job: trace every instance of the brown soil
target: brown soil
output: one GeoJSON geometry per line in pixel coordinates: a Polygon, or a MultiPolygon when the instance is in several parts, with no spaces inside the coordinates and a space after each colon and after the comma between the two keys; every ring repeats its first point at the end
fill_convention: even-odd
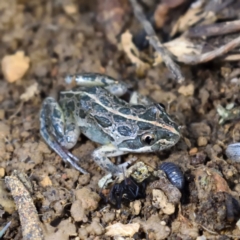
{"type": "MultiPolygon", "coordinates": [[[[46,239],[113,239],[105,235],[107,227],[117,223],[140,223],[140,229],[134,234],[133,239],[197,239],[240,239],[240,231],[236,224],[240,214],[233,212],[239,206],[238,202],[240,194],[240,164],[227,159],[225,152],[227,144],[240,141],[240,124],[236,121],[220,125],[216,108],[218,104],[225,105],[232,102],[239,103],[239,87],[231,79],[230,74],[239,67],[239,63],[214,62],[193,67],[182,65],[181,69],[186,78],[183,84],[179,84],[169,78],[169,72],[163,65],[148,70],[144,78],[137,78],[135,67],[131,65],[125,54],[107,40],[95,18],[96,10],[94,1],[43,1],[9,0],[0,2],[0,58],[22,51],[30,58],[30,67],[23,77],[13,83],[7,82],[0,70],[0,175],[2,179],[12,174],[13,170],[18,170],[27,174],[32,182],[34,189],[33,199],[43,226],[46,239]],[[43,99],[48,96],[57,97],[59,90],[69,88],[62,80],[65,75],[83,72],[99,72],[131,83],[140,93],[150,96],[156,101],[164,104],[168,112],[182,128],[182,137],[179,143],[169,150],[154,154],[130,154],[122,159],[135,157],[149,165],[156,166],[162,161],[171,161],[180,166],[186,176],[186,188],[182,194],[181,207],[177,206],[173,214],[166,214],[152,204],[152,190],[148,188],[146,199],[138,200],[132,204],[123,205],[119,211],[100,200],[98,182],[104,174],[91,159],[91,152],[98,146],[82,136],[72,151],[81,161],[80,165],[91,174],[83,175],[63,162],[59,156],[48,148],[39,133],[39,113],[43,99]],[[37,82],[39,90],[24,102],[19,98],[27,88],[37,82]]],[[[3,239],[22,239],[21,226],[17,211],[12,206],[12,198],[1,183],[0,212],[0,226],[4,226],[12,220],[10,227],[3,239]]],[[[130,30],[137,23],[133,21],[130,30]]]]}

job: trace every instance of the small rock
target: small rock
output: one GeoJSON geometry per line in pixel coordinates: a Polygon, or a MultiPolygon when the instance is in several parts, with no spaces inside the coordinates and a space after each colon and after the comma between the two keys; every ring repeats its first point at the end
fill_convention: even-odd
{"type": "Polygon", "coordinates": [[[71,216],[73,217],[76,222],[81,222],[79,221],[87,222],[88,218],[86,217],[85,210],[82,205],[82,202],[79,200],[75,200],[71,207],[70,213],[71,211],[71,216]]]}
{"type": "Polygon", "coordinates": [[[206,138],[202,136],[199,137],[197,142],[199,147],[206,146],[208,142],[207,138],[206,138]]]}
{"type": "Polygon", "coordinates": [[[29,57],[24,56],[24,52],[23,51],[19,51],[12,55],[7,55],[3,57],[1,64],[3,74],[5,78],[8,82],[14,82],[22,78],[29,68],[30,61],[29,57]]]}
{"type": "Polygon", "coordinates": [[[195,148],[190,149],[189,154],[190,155],[194,155],[198,152],[198,148],[194,147],[195,148]]]}
{"type": "Polygon", "coordinates": [[[166,222],[165,221],[161,221],[160,223],[162,226],[166,226],[166,222]]]}
{"type": "Polygon", "coordinates": [[[141,211],[142,205],[140,200],[136,200],[132,202],[131,201],[130,205],[133,215],[139,215],[140,211],[141,211]]]}
{"type": "Polygon", "coordinates": [[[67,4],[63,6],[63,8],[66,14],[71,15],[76,14],[78,10],[76,5],[74,4],[67,4]]]}
{"type": "Polygon", "coordinates": [[[40,180],[40,184],[43,188],[44,187],[52,186],[52,182],[50,178],[47,176],[45,176],[41,182],[40,180]]]}
{"type": "Polygon", "coordinates": [[[116,236],[118,235],[123,236],[127,236],[131,237],[132,236],[137,232],[139,231],[140,225],[139,223],[124,224],[120,223],[116,223],[116,224],[111,225],[107,227],[106,226],[106,231],[105,235],[110,236],[116,236]]]}
{"type": "Polygon", "coordinates": [[[188,84],[190,85],[184,86],[182,85],[178,90],[179,93],[185,96],[192,96],[194,93],[194,85],[192,84],[188,84]]]}
{"type": "Polygon", "coordinates": [[[97,193],[93,192],[87,188],[85,186],[84,188],[76,190],[75,194],[76,198],[76,199],[81,201],[84,209],[90,211],[91,211],[95,210],[98,206],[98,202],[100,201],[100,197],[97,193]]]}

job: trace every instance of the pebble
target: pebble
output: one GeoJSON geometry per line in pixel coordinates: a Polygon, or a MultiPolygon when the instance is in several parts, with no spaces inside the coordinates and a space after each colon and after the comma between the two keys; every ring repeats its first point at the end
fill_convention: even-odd
{"type": "Polygon", "coordinates": [[[4,177],[5,175],[5,169],[4,168],[0,168],[0,178],[4,177]]]}
{"type": "Polygon", "coordinates": [[[52,186],[52,182],[50,178],[47,176],[46,175],[40,183],[41,186],[43,187],[52,186]]]}
{"type": "Polygon", "coordinates": [[[188,84],[190,85],[184,86],[182,85],[178,90],[179,93],[185,96],[192,96],[194,93],[194,85],[192,84],[188,84]]]}
{"type": "Polygon", "coordinates": [[[8,55],[4,56],[1,62],[2,71],[5,79],[9,82],[14,82],[22,78],[29,68],[30,61],[29,57],[26,57],[23,51],[19,51],[12,55],[8,55]]]}
{"type": "Polygon", "coordinates": [[[226,151],[226,153],[227,157],[233,161],[238,162],[240,162],[240,143],[234,143],[229,145],[228,144],[226,151]]]}
{"type": "Polygon", "coordinates": [[[194,155],[198,152],[198,148],[194,147],[195,148],[191,148],[189,152],[190,155],[194,155]]]}
{"type": "Polygon", "coordinates": [[[206,138],[202,136],[201,136],[199,137],[198,138],[197,143],[199,147],[206,146],[208,142],[207,138],[206,138]]]}

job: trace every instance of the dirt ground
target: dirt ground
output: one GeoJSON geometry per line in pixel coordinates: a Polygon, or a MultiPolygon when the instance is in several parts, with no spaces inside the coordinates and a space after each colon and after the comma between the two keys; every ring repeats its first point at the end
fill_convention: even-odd
{"type": "MultiPolygon", "coordinates": [[[[172,79],[167,68],[162,65],[150,68],[145,75],[140,76],[125,54],[117,44],[110,43],[103,31],[103,23],[96,18],[97,14],[96,1],[55,0],[51,1],[39,0],[9,0],[0,2],[0,59],[17,53],[27,70],[20,80],[7,80],[3,72],[3,64],[0,73],[0,141],[0,192],[0,227],[4,226],[11,220],[11,224],[2,239],[22,239],[22,228],[18,214],[10,193],[5,186],[4,177],[9,176],[16,170],[26,174],[33,185],[32,198],[36,207],[45,239],[173,239],[240,239],[240,226],[236,223],[240,217],[239,211],[240,183],[240,164],[227,158],[225,152],[228,144],[240,141],[240,125],[238,121],[231,121],[221,125],[216,109],[219,104],[225,106],[229,103],[239,104],[239,62],[216,61],[194,66],[179,64],[186,81],[179,83],[172,79]],[[91,153],[98,146],[82,135],[71,152],[81,160],[79,165],[91,174],[83,175],[62,161],[60,157],[46,145],[39,132],[39,112],[44,98],[48,96],[57,97],[60,90],[70,88],[64,81],[64,75],[82,72],[96,72],[109,75],[132,84],[143,95],[151,96],[156,102],[163,103],[169,113],[181,128],[182,139],[171,149],[157,153],[127,154],[123,160],[133,157],[155,168],[163,161],[174,162],[182,169],[187,183],[182,193],[182,197],[177,204],[173,204],[173,212],[167,212],[156,204],[158,191],[153,191],[148,185],[146,198],[123,205],[118,211],[110,204],[103,201],[99,195],[98,181],[106,174],[91,160],[91,153]],[[130,233],[122,234],[110,233],[112,226],[121,228],[120,224],[129,225],[130,233]]],[[[137,21],[128,9],[126,14],[129,19],[128,28],[133,32],[140,28],[137,21]]]]}

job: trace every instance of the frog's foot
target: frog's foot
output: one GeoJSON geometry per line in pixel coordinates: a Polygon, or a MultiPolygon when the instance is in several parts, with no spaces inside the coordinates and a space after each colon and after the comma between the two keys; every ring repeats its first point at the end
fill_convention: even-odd
{"type": "Polygon", "coordinates": [[[123,176],[124,172],[126,172],[127,166],[128,168],[130,164],[136,160],[136,158],[132,158],[124,163],[120,164],[121,165],[116,165],[110,161],[111,160],[107,157],[115,157],[120,156],[127,153],[118,149],[117,147],[111,144],[107,144],[109,145],[104,145],[95,150],[92,154],[93,160],[103,169],[107,172],[112,174],[114,176],[123,176]]]}
{"type": "Polygon", "coordinates": [[[134,162],[138,159],[135,157],[134,157],[129,160],[123,163],[118,165],[117,168],[118,166],[119,170],[116,174],[113,174],[118,177],[120,179],[124,179],[125,176],[127,178],[129,176],[127,168],[134,162]]]}
{"type": "Polygon", "coordinates": [[[77,164],[80,160],[66,149],[65,149],[62,147],[56,142],[55,142],[53,143],[52,143],[51,147],[54,151],[58,153],[59,155],[63,160],[63,161],[68,163],[72,166],[79,171],[84,174],[88,174],[88,172],[86,171],[77,164]]]}
{"type": "Polygon", "coordinates": [[[73,116],[69,114],[66,118],[59,105],[53,98],[49,97],[44,100],[42,108],[40,114],[40,132],[43,138],[46,142],[64,161],[69,163],[76,169],[84,174],[88,174],[85,170],[78,166],[79,159],[77,158],[66,149],[72,148],[76,144],[80,131],[76,124],[73,116]]]}

